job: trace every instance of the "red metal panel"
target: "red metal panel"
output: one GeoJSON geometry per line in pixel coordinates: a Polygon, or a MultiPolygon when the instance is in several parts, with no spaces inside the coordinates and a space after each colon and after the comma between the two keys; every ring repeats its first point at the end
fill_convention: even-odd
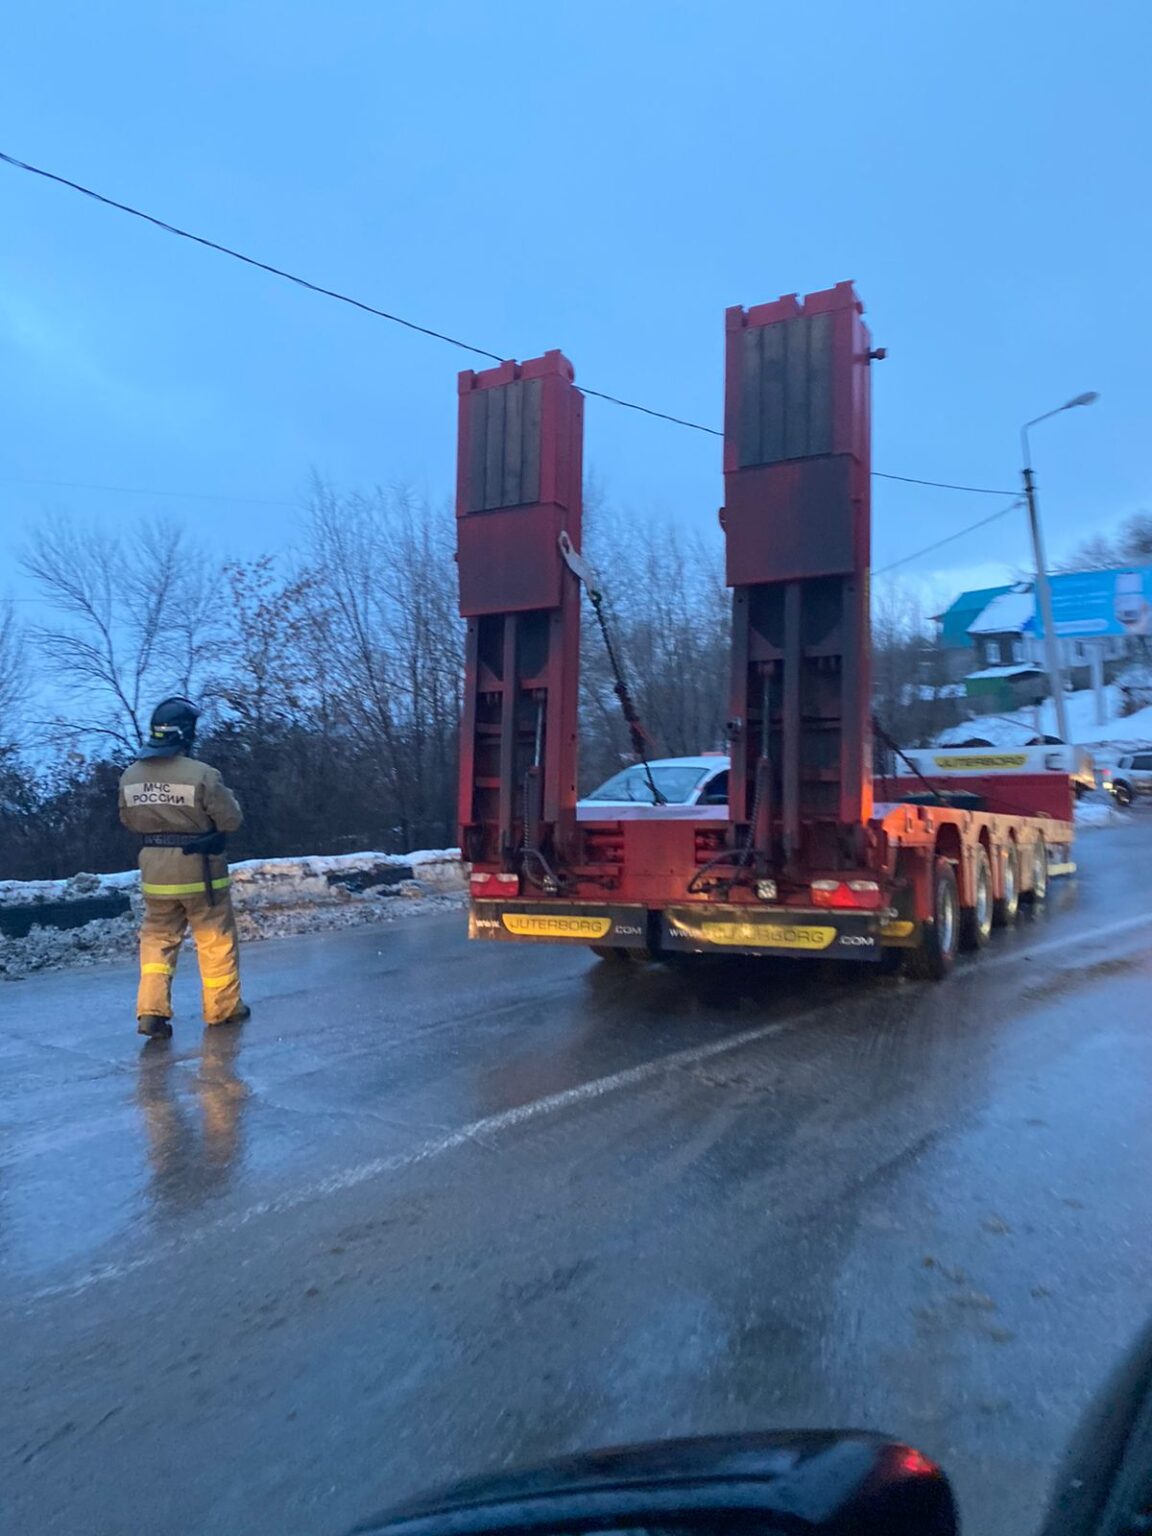
{"type": "Polygon", "coordinates": [[[869,574],[870,552],[870,339],[853,286],[843,282],[828,290],[727,312],[724,469],[728,583],[734,590],[731,802],[734,840],[743,845],[756,809],[755,868],[766,874],[852,864],[862,857],[861,829],[871,813],[869,574]]]}
{"type": "Polygon", "coordinates": [[[460,375],[457,500],[458,558],[461,614],[468,620],[459,799],[462,848],[474,862],[522,872],[531,884],[570,855],[575,832],[577,698],[579,651],[579,587],[557,547],[562,530],[581,547],[583,398],[574,385],[573,367],[558,350],[539,358],[460,375]]]}
{"type": "MultiPolygon", "coordinates": [[[[942,786],[948,790],[964,791],[980,797],[988,814],[1048,818],[1063,823],[1073,823],[1075,799],[1070,777],[1065,774],[1046,772],[1037,774],[965,775],[962,781],[955,779],[941,780],[942,786]]],[[[906,796],[924,796],[925,782],[905,774],[878,781],[886,799],[898,802],[906,796]]]]}

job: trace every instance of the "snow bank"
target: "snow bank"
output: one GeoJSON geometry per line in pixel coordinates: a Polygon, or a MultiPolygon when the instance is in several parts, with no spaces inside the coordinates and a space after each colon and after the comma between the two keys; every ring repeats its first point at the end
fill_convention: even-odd
{"type": "MultiPolygon", "coordinates": [[[[421,850],[405,856],[374,853],[241,861],[231,867],[234,900],[241,938],[249,940],[383,922],[461,906],[467,889],[467,872],[457,849],[421,850]]],[[[138,871],[106,875],[83,874],[57,881],[0,881],[0,978],[16,979],[35,970],[77,964],[93,964],[133,953],[141,904],[138,871]]]]}
{"type": "MultiPolygon", "coordinates": [[[[289,903],[294,899],[340,901],[378,885],[395,885],[411,878],[437,892],[463,891],[467,884],[459,849],[420,850],[404,856],[373,852],[342,855],[248,860],[230,865],[236,905],[264,902],[289,903]]],[[[140,872],[133,870],[110,874],[81,873],[64,880],[0,881],[0,907],[50,905],[116,895],[137,899],[140,872]]]]}
{"type": "Polygon", "coordinates": [[[1106,800],[1085,800],[1078,803],[1075,810],[1075,823],[1077,831],[1093,830],[1103,827],[1131,824],[1132,816],[1120,809],[1110,798],[1106,800]]]}
{"type": "MultiPolygon", "coordinates": [[[[1110,749],[1120,752],[1143,746],[1152,747],[1152,705],[1122,718],[1119,712],[1122,701],[1122,691],[1114,683],[1105,689],[1107,721],[1103,726],[1096,723],[1095,700],[1092,690],[1082,690],[1065,696],[1069,733],[1073,743],[1104,754],[1110,749]]],[[[994,746],[1008,748],[1023,745],[1036,734],[1034,709],[1027,708],[1002,714],[976,716],[941,733],[935,743],[940,746],[954,746],[965,740],[979,737],[990,741],[994,746]]],[[[1042,727],[1046,734],[1057,735],[1054,703],[1049,699],[1044,701],[1041,713],[1042,727]]]]}
{"type": "Polygon", "coordinates": [[[423,850],[403,856],[374,853],[243,861],[231,866],[234,899],[238,907],[289,906],[301,903],[339,903],[415,881],[422,891],[442,893],[464,892],[467,882],[459,850],[423,850]]]}
{"type": "Polygon", "coordinates": [[[81,873],[64,880],[19,881],[11,880],[0,880],[0,907],[36,905],[48,905],[116,894],[131,895],[139,883],[139,873],[134,870],[121,873],[100,875],[81,873]]]}

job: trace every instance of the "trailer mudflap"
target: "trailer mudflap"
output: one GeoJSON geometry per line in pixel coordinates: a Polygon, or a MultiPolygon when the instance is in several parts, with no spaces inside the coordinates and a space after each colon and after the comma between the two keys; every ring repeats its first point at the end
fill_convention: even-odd
{"type": "Polygon", "coordinates": [[[676,952],[719,952],[775,955],[795,958],[809,956],[875,962],[881,959],[881,915],[877,913],[850,913],[821,909],[766,909],[712,904],[669,908],[662,916],[661,948],[676,952]]]}
{"type": "Polygon", "coordinates": [[[916,898],[916,882],[909,877],[898,880],[889,895],[891,906],[878,931],[883,947],[898,949],[916,949],[922,941],[922,925],[917,911],[916,898]]]}
{"type": "Polygon", "coordinates": [[[643,906],[552,901],[493,901],[477,900],[472,902],[469,914],[469,938],[504,941],[538,940],[548,942],[599,944],[616,948],[645,948],[647,944],[647,912],[643,906]]]}
{"type": "Polygon", "coordinates": [[[879,931],[882,945],[887,948],[905,949],[914,950],[921,944],[923,923],[911,918],[898,917],[884,923],[879,931]]]}

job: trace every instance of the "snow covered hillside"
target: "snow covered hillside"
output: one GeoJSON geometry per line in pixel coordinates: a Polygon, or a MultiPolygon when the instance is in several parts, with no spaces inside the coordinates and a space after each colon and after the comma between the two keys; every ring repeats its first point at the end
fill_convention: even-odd
{"type": "MultiPolygon", "coordinates": [[[[1066,710],[1072,743],[1090,748],[1099,766],[1136,747],[1152,746],[1152,705],[1127,716],[1120,716],[1121,692],[1114,684],[1105,689],[1107,721],[1102,726],[1096,722],[1096,701],[1091,689],[1066,694],[1066,710]]],[[[968,739],[982,738],[999,747],[1022,746],[1036,735],[1036,712],[1032,707],[1009,713],[976,716],[939,734],[936,745],[954,746],[968,739]]],[[[1048,698],[1040,709],[1044,734],[1057,735],[1054,703],[1048,698]]]]}

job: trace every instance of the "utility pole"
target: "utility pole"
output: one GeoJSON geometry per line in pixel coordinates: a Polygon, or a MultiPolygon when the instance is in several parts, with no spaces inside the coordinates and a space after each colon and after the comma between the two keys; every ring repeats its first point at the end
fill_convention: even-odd
{"type": "Polygon", "coordinates": [[[1092,684],[1094,692],[1095,708],[1095,725],[1100,726],[1105,725],[1107,717],[1105,682],[1105,652],[1107,641],[1102,639],[1090,642],[1090,653],[1092,684]]]}
{"type": "Polygon", "coordinates": [[[1090,405],[1098,399],[1098,392],[1088,391],[1075,397],[1059,407],[1027,422],[1021,429],[1023,457],[1023,475],[1036,571],[1036,589],[1043,626],[1045,658],[1055,710],[1058,734],[1063,742],[1069,743],[1063,669],[1060,662],[1059,642],[1055,629],[1051,591],[1035,489],[1028,429],[1052,416],[1075,407],[1090,405]]]}
{"type": "Polygon", "coordinates": [[[1063,670],[1060,662],[1059,642],[1056,636],[1050,583],[1048,576],[1032,468],[1028,462],[1027,428],[1023,433],[1025,449],[1024,481],[1036,573],[1036,588],[1043,628],[1045,659],[1055,710],[1058,737],[1068,743],[1068,732],[1063,670]]]}

